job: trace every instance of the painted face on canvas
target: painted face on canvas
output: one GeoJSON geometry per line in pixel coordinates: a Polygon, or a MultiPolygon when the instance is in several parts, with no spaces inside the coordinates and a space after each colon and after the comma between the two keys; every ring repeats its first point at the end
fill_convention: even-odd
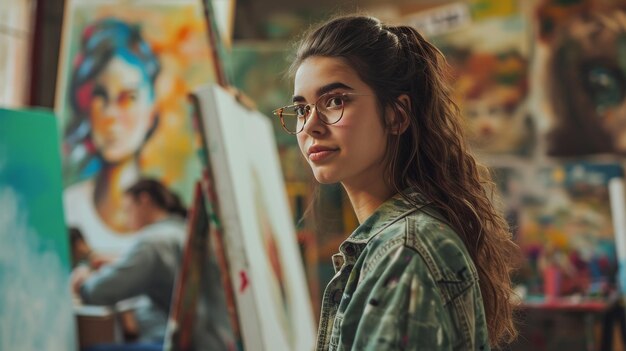
{"type": "Polygon", "coordinates": [[[134,64],[128,62],[119,56],[115,56],[108,63],[101,73],[95,78],[90,110],[93,142],[104,160],[112,163],[121,161],[134,155],[141,147],[149,130],[153,123],[154,115],[153,95],[148,81],[140,68],[134,64]]]}
{"type": "Polygon", "coordinates": [[[311,167],[315,177],[321,183],[334,183],[338,182],[362,185],[382,179],[384,158],[387,138],[377,100],[371,88],[361,80],[356,72],[342,59],[326,57],[309,57],[299,67],[295,76],[294,103],[314,104],[323,93],[354,93],[354,95],[345,95],[343,102],[343,116],[336,124],[328,125],[320,120],[317,108],[312,109],[301,132],[296,136],[302,153],[311,167]]]}
{"type": "Polygon", "coordinates": [[[471,98],[467,97],[459,104],[465,120],[465,126],[470,144],[478,150],[495,153],[517,152],[528,140],[530,131],[527,122],[525,111],[521,105],[521,101],[524,97],[518,88],[499,85],[486,89],[479,95],[471,98]]]}

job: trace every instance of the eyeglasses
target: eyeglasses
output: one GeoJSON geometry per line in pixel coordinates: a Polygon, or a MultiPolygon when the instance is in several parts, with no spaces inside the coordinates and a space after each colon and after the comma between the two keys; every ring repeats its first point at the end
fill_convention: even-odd
{"type": "Polygon", "coordinates": [[[328,125],[332,125],[338,123],[341,119],[343,115],[346,103],[350,101],[351,96],[366,96],[366,94],[350,93],[327,93],[320,96],[314,104],[308,104],[298,103],[279,108],[272,112],[279,117],[284,130],[289,133],[294,135],[299,133],[303,130],[304,126],[312,112],[312,109],[315,108],[318,114],[319,119],[324,123],[328,125]]]}

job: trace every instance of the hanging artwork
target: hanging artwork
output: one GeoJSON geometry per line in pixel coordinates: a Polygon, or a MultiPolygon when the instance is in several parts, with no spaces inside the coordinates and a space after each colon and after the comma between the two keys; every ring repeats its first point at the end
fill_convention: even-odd
{"type": "Polygon", "coordinates": [[[548,156],[576,156],[589,154],[608,153],[626,154],[626,83],[625,78],[626,42],[624,38],[626,34],[626,3],[622,1],[580,0],[567,1],[541,0],[535,12],[536,41],[534,79],[537,83],[537,115],[546,120],[544,129],[548,156]]]}
{"type": "Polygon", "coordinates": [[[535,176],[535,182],[528,192],[520,212],[519,234],[517,240],[526,257],[526,263],[520,273],[520,283],[527,287],[528,295],[539,295],[553,297],[576,294],[588,297],[603,297],[616,286],[617,263],[615,237],[611,209],[611,201],[608,183],[613,178],[623,178],[623,168],[617,164],[601,164],[575,163],[541,169],[535,176]]]}
{"type": "Polygon", "coordinates": [[[219,208],[219,216],[223,229],[224,245],[226,249],[238,309],[244,350],[306,350],[313,348],[315,330],[301,257],[296,241],[295,231],[280,168],[273,130],[269,119],[256,111],[248,110],[237,102],[234,97],[217,87],[208,86],[196,91],[206,138],[208,157],[219,208]]]}
{"type": "Polygon", "coordinates": [[[188,205],[191,200],[193,184],[201,176],[200,165],[194,152],[191,121],[186,95],[196,86],[214,81],[215,77],[202,0],[150,1],[71,0],[67,3],[57,90],[56,111],[59,116],[63,147],[66,218],[67,222],[82,229],[90,245],[97,251],[117,253],[132,243],[133,237],[129,235],[125,213],[120,210],[123,190],[142,175],[158,179],[178,193],[188,205]]]}
{"type": "Polygon", "coordinates": [[[77,349],[76,328],[70,289],[70,270],[69,237],[63,218],[60,146],[56,131],[56,117],[49,112],[37,111],[17,111],[0,109],[0,287],[0,346],[0,350],[39,350],[64,351],[77,349]]]}
{"type": "MultiPolygon", "coordinates": [[[[231,78],[232,84],[242,90],[258,104],[258,110],[268,116],[278,106],[285,105],[285,99],[293,94],[284,78],[284,72],[289,68],[289,62],[285,59],[288,55],[286,44],[281,43],[277,44],[267,43],[235,43],[229,54],[229,59],[225,63],[231,78]]],[[[294,139],[288,134],[282,133],[282,127],[278,118],[273,124],[276,131],[276,137],[280,146],[290,146],[297,149],[294,139]]],[[[306,175],[302,170],[306,167],[297,167],[295,163],[284,169],[285,173],[293,173],[298,172],[299,180],[306,179],[306,175]]]]}
{"type": "Polygon", "coordinates": [[[429,38],[445,55],[451,67],[451,79],[453,91],[453,98],[460,108],[468,141],[473,150],[482,154],[496,155],[509,154],[529,156],[532,152],[534,129],[527,107],[528,85],[528,29],[525,18],[519,12],[512,15],[483,18],[443,34],[438,34],[429,38]]]}

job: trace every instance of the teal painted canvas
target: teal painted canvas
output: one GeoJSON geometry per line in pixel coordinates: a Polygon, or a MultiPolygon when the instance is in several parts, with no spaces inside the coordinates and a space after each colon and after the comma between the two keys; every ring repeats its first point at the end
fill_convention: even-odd
{"type": "Polygon", "coordinates": [[[52,113],[41,111],[20,111],[0,109],[0,317],[0,350],[76,350],[76,333],[69,282],[70,266],[68,235],[63,216],[61,163],[56,119],[52,113]]]}

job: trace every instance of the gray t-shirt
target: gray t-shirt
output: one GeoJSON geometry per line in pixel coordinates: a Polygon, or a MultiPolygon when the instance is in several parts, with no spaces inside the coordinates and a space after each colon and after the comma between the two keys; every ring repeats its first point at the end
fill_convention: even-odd
{"type": "Polygon", "coordinates": [[[177,217],[170,217],[145,227],[138,233],[138,240],[120,259],[109,265],[103,267],[86,280],[80,290],[81,297],[85,303],[99,305],[113,305],[120,301],[142,295],[147,296],[150,300],[150,304],[136,311],[137,320],[140,328],[142,341],[162,342],[165,332],[167,317],[169,313],[175,279],[181,265],[183,248],[186,232],[185,220],[177,217]]]}

